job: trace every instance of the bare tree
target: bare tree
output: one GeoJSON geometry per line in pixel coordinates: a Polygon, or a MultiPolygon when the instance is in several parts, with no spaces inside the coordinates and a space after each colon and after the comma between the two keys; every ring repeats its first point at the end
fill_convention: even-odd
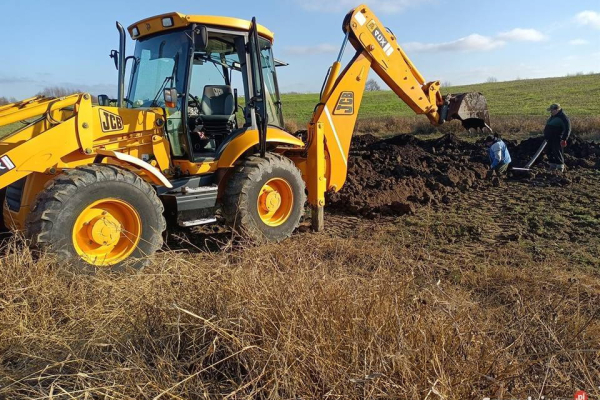
{"type": "Polygon", "coordinates": [[[489,83],[494,83],[498,82],[498,79],[495,77],[489,77],[486,82],[489,83]]]}
{"type": "Polygon", "coordinates": [[[369,79],[366,83],[365,90],[368,91],[380,91],[381,89],[381,88],[377,82],[373,79],[369,79]]]}
{"type": "Polygon", "coordinates": [[[75,93],[79,93],[82,91],[64,87],[54,86],[50,87],[46,87],[41,91],[37,94],[52,97],[62,97],[70,95],[75,93]]]}
{"type": "MultiPolygon", "coordinates": [[[[50,87],[46,87],[41,91],[37,94],[40,95],[52,97],[63,97],[68,96],[72,94],[78,93],[82,93],[84,91],[69,88],[65,87],[54,86],[50,87]]],[[[92,95],[92,102],[97,103],[97,96],[92,95]]]]}
{"type": "Polygon", "coordinates": [[[4,105],[12,103],[16,103],[18,101],[16,98],[12,97],[8,98],[8,97],[3,96],[1,97],[0,98],[0,105],[4,105]]]}
{"type": "Polygon", "coordinates": [[[452,86],[452,83],[449,81],[446,81],[442,82],[441,86],[444,87],[448,87],[452,86]]]}

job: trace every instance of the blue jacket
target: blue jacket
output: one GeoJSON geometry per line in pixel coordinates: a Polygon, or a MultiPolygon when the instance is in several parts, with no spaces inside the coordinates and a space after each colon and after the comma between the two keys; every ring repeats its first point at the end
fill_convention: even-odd
{"type": "Polygon", "coordinates": [[[509,152],[505,143],[499,138],[489,149],[489,155],[491,163],[491,168],[493,169],[500,165],[504,164],[508,164],[512,161],[509,152]]]}

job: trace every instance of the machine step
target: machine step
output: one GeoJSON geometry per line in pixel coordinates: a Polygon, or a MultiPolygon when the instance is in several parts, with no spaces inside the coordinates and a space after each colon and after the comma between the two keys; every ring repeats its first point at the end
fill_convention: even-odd
{"type": "Polygon", "coordinates": [[[190,227],[209,224],[217,222],[217,219],[213,217],[214,218],[205,218],[187,221],[180,221],[178,222],[180,226],[185,227],[190,227]]]}

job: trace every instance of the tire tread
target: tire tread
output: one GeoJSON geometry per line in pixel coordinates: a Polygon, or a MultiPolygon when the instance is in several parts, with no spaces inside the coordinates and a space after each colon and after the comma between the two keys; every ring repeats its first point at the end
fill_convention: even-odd
{"type": "MultiPolygon", "coordinates": [[[[117,181],[126,182],[146,194],[151,203],[160,212],[159,224],[156,228],[158,235],[154,235],[158,239],[151,244],[152,254],[162,247],[162,234],[166,229],[166,223],[163,217],[164,207],[152,186],[133,172],[115,166],[104,164],[92,164],[64,171],[47,184],[42,192],[40,192],[26,220],[25,229],[26,237],[31,240],[32,245],[40,250],[53,250],[52,235],[52,229],[67,201],[80,189],[101,182],[117,181]]],[[[65,250],[58,249],[59,254],[65,250]]]]}
{"type": "MultiPolygon", "coordinates": [[[[254,184],[259,181],[264,174],[270,172],[276,167],[282,168],[287,170],[297,177],[295,178],[304,185],[300,172],[292,161],[288,158],[278,154],[272,153],[267,153],[264,159],[257,155],[251,155],[236,167],[225,189],[222,201],[222,206],[223,214],[227,223],[235,230],[240,233],[244,231],[246,235],[254,239],[260,240],[262,234],[253,228],[253,220],[252,216],[247,208],[249,192],[254,184]]],[[[303,205],[306,200],[306,196],[303,189],[298,201],[303,205]]],[[[300,221],[301,214],[294,223],[292,231],[298,228],[300,221]]]]}

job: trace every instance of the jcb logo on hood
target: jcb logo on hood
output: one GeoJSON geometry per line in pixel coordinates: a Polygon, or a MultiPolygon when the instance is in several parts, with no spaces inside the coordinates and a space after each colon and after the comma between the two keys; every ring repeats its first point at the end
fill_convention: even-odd
{"type": "Polygon", "coordinates": [[[103,132],[109,132],[122,130],[124,126],[122,118],[118,115],[109,112],[104,109],[99,110],[100,116],[101,128],[103,132]]]}

